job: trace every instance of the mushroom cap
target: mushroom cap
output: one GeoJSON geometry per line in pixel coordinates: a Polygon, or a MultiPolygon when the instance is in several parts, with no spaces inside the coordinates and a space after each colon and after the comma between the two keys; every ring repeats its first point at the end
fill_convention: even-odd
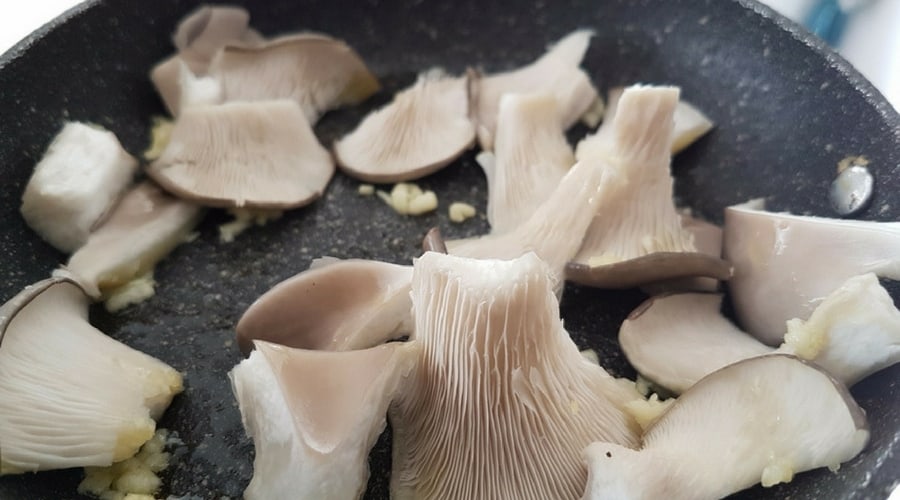
{"type": "Polygon", "coordinates": [[[343,260],[324,265],[320,264],[278,284],[260,297],[247,309],[236,326],[238,345],[245,354],[250,352],[253,340],[263,340],[297,348],[340,351],[368,348],[409,333],[412,329],[409,289],[413,268],[383,262],[363,260],[343,260]]]}
{"type": "Polygon", "coordinates": [[[398,93],[391,103],[367,116],[356,129],[335,143],[334,150],[338,165],[347,175],[365,182],[382,183],[402,182],[419,178],[443,168],[472,146],[476,130],[469,117],[469,77],[450,77],[439,71],[431,71],[420,75],[414,85],[398,93]]]}
{"type": "Polygon", "coordinates": [[[598,94],[589,77],[579,66],[594,33],[589,30],[576,30],[554,44],[539,59],[528,65],[512,71],[484,76],[476,82],[476,99],[475,110],[478,126],[477,130],[479,143],[484,150],[492,150],[494,146],[498,111],[502,95],[509,93],[550,93],[558,100],[558,116],[563,130],[567,129],[579,120],[598,98],[598,94]]]}
{"type": "Polygon", "coordinates": [[[106,466],[131,456],[154,434],[155,422],[182,387],[181,375],[163,362],[120,343],[91,326],[87,320],[89,300],[75,278],[63,273],[27,288],[0,308],[0,460],[0,474],[88,466],[106,466]]]}
{"type": "Polygon", "coordinates": [[[292,100],[249,102],[236,102],[213,106],[192,107],[184,111],[175,124],[170,141],[160,157],[148,166],[147,174],[168,191],[179,197],[217,207],[249,207],[271,209],[296,208],[310,203],[321,196],[335,169],[330,154],[318,142],[301,110],[292,100]]]}
{"type": "Polygon", "coordinates": [[[575,162],[573,151],[566,139],[559,117],[557,99],[549,94],[504,94],[500,101],[494,145],[494,162],[482,163],[487,177],[488,188],[487,216],[493,233],[500,233],[512,230],[530,217],[551,194],[561,179],[575,162]]]}
{"type": "Polygon", "coordinates": [[[261,41],[260,35],[249,28],[249,13],[243,8],[232,6],[201,6],[182,19],[176,28],[172,40],[179,54],[185,59],[192,71],[196,73],[205,74],[209,63],[217,52],[227,44],[236,42],[257,43],[261,41]]]}
{"type": "MultiPolygon", "coordinates": [[[[682,210],[681,216],[683,228],[692,234],[695,248],[701,254],[710,256],[717,260],[710,266],[721,266],[723,274],[727,272],[726,279],[730,278],[731,273],[730,264],[726,272],[723,260],[719,260],[722,254],[723,229],[719,226],[690,215],[690,210],[682,210]]],[[[720,287],[720,280],[710,277],[692,277],[664,280],[641,286],[642,291],[651,295],[656,295],[676,292],[717,292],[720,287]]]]}
{"type": "Polygon", "coordinates": [[[765,486],[790,481],[794,473],[826,466],[834,468],[856,456],[868,442],[869,434],[863,410],[855,403],[846,388],[817,367],[792,356],[776,354],[753,358],[730,365],[704,378],[681,396],[644,434],[643,445],[639,451],[604,443],[593,443],[583,454],[591,472],[584,498],[595,500],[629,498],[642,499],[663,498],[676,500],[721,498],[761,482],[765,486]]]}
{"type": "Polygon", "coordinates": [[[583,358],[560,322],[558,306],[547,267],[534,253],[509,261],[471,259],[429,252],[415,261],[412,289],[416,341],[423,347],[410,385],[389,409],[394,435],[392,498],[575,498],[582,490],[587,474],[577,455],[587,444],[597,439],[607,439],[628,446],[637,445],[639,427],[622,409],[623,401],[634,397],[600,367],[583,358]]]}
{"type": "Polygon", "coordinates": [[[67,269],[89,284],[102,290],[108,290],[124,284],[148,272],[177,245],[181,243],[202,217],[204,212],[200,206],[172,197],[150,181],[144,181],[129,190],[121,199],[101,226],[92,232],[85,244],[70,257],[67,269]]]}
{"type": "Polygon", "coordinates": [[[387,344],[364,350],[341,352],[328,352],[294,349],[256,340],[254,352],[229,373],[245,427],[254,442],[255,454],[253,476],[243,496],[249,500],[280,498],[320,498],[349,499],[362,497],[368,476],[367,457],[372,446],[384,428],[387,408],[396,393],[404,387],[418,357],[419,346],[415,342],[387,344]]]}
{"type": "Polygon", "coordinates": [[[764,342],[773,345],[780,342],[787,321],[794,318],[807,319],[820,301],[852,276],[872,272],[881,277],[900,280],[900,222],[883,222],[844,220],[766,212],[757,200],[751,203],[725,208],[724,256],[734,267],[734,275],[728,285],[739,322],[744,329],[764,342]]]}
{"type": "Polygon", "coordinates": [[[353,105],[361,102],[379,90],[381,86],[357,53],[344,42],[322,34],[303,33],[281,37],[259,45],[229,45],[224,47],[213,60],[210,71],[223,84],[225,101],[254,101],[280,99],[293,99],[300,105],[309,123],[314,124],[324,112],[345,105],[353,105]]]}

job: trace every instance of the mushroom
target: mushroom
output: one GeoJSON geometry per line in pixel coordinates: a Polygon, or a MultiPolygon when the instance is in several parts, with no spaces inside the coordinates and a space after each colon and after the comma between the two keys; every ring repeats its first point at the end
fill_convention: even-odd
{"type": "Polygon", "coordinates": [[[733,364],[706,377],[681,396],[646,432],[640,450],[599,442],[591,444],[583,454],[590,471],[583,499],[587,500],[620,499],[717,499],[759,483],[766,487],[791,480],[795,473],[826,466],[834,470],[860,453],[870,439],[865,416],[844,386],[813,365],[788,355],[767,355],[733,364]]]}
{"type": "Polygon", "coordinates": [[[256,340],[254,352],[229,373],[245,427],[254,442],[255,452],[253,477],[244,493],[245,499],[301,498],[348,499],[361,498],[368,476],[367,453],[385,426],[387,408],[396,393],[404,387],[418,357],[419,345],[415,343],[391,343],[364,350],[344,352],[322,352],[288,348],[256,340]]]}
{"type": "Polygon", "coordinates": [[[419,76],[414,85],[396,95],[391,103],[367,116],[356,129],[335,143],[334,150],[338,165],[347,175],[365,182],[390,183],[416,179],[432,173],[449,164],[472,145],[475,135],[474,125],[469,118],[469,77],[451,77],[438,70],[432,70],[419,76]]]}
{"type": "Polygon", "coordinates": [[[184,241],[188,234],[203,216],[203,207],[169,196],[151,181],[144,181],[127,192],[112,211],[109,217],[101,226],[91,233],[85,244],[70,257],[67,268],[89,287],[99,289],[107,298],[116,289],[135,279],[152,271],[155,264],[171,252],[173,248],[184,241]]]}
{"type": "Polygon", "coordinates": [[[589,45],[593,32],[589,30],[578,30],[569,34],[555,44],[543,55],[531,64],[509,72],[484,76],[476,82],[476,98],[475,109],[478,127],[477,131],[479,143],[484,150],[491,151],[493,147],[499,106],[502,96],[507,93],[551,93],[558,101],[558,118],[563,129],[567,129],[579,120],[592,106],[599,97],[588,75],[579,66],[589,45]]]}
{"type": "MultiPolygon", "coordinates": [[[[717,225],[698,218],[690,214],[690,210],[681,210],[682,228],[691,233],[697,252],[716,258],[720,258],[722,254],[723,229],[717,225]]],[[[696,277],[666,280],[641,286],[642,290],[651,295],[657,295],[666,293],[692,291],[703,292],[714,292],[718,290],[720,281],[714,278],[696,277]]]]}
{"type": "Polygon", "coordinates": [[[91,230],[104,216],[132,181],[138,167],[138,161],[125,151],[114,134],[98,126],[77,122],[67,122],[51,143],[41,160],[37,164],[25,188],[20,209],[27,224],[49,243],[61,251],[68,253],[75,250],[85,243],[91,230]]]}
{"type": "Polygon", "coordinates": [[[360,103],[380,89],[380,85],[356,52],[344,42],[324,35],[305,33],[281,37],[256,46],[242,45],[229,45],[224,47],[213,60],[209,71],[222,83],[225,101],[263,101],[277,99],[293,99],[299,104],[310,124],[314,124],[324,112],[342,106],[360,103]]]}
{"type": "Polygon", "coordinates": [[[900,280],[900,222],[883,222],[844,220],[766,212],[761,199],[746,204],[729,207],[725,210],[724,254],[734,267],[734,276],[729,286],[736,314],[742,327],[765,343],[774,344],[780,341],[786,321],[794,318],[807,319],[820,301],[851,276],[871,272],[883,278],[900,280]]]}
{"type": "Polygon", "coordinates": [[[30,286],[0,308],[0,461],[0,474],[14,474],[44,470],[86,466],[106,466],[134,455],[143,443],[154,435],[155,423],[175,395],[182,390],[182,377],[178,372],[161,361],[133,349],[105,335],[88,323],[89,299],[72,276],[58,276],[30,286]]]}
{"type": "Polygon", "coordinates": [[[599,366],[583,358],[562,325],[548,267],[533,252],[511,261],[471,259],[429,252],[415,261],[412,288],[416,343],[420,343],[419,359],[408,384],[388,409],[394,435],[391,486],[391,498],[479,498],[574,498],[582,491],[587,476],[578,454],[588,443],[601,439],[635,447],[640,428],[621,408],[625,401],[635,397],[599,366]]]}
{"type": "Polygon", "coordinates": [[[223,90],[219,81],[210,76],[197,76],[181,58],[175,56],[164,61],[156,66],[151,73],[151,78],[166,108],[172,116],[178,116],[186,109],[192,106],[222,103],[223,97],[223,90]]]}
{"type": "Polygon", "coordinates": [[[705,276],[726,280],[730,274],[730,266],[719,258],[698,252],[691,233],[683,228],[681,218],[672,201],[673,182],[669,168],[673,113],[678,100],[679,90],[673,87],[634,86],[624,89],[608,132],[599,132],[580,147],[581,161],[591,161],[603,165],[608,175],[618,178],[615,188],[604,194],[580,250],[566,269],[566,278],[584,285],[622,288],[673,278],[705,276]]]}
{"type": "Polygon", "coordinates": [[[510,231],[526,220],[550,194],[575,161],[573,152],[566,139],[559,117],[557,99],[549,94],[506,94],[501,98],[497,120],[493,161],[479,161],[487,176],[488,190],[487,215],[493,234],[510,231]]]}
{"type": "Polygon", "coordinates": [[[280,283],[257,299],[245,312],[236,326],[238,345],[245,354],[249,352],[255,340],[263,340],[297,348],[340,351],[367,348],[411,333],[409,286],[412,274],[412,267],[367,260],[342,260],[325,265],[321,263],[280,283]]]}
{"type": "Polygon", "coordinates": [[[216,207],[241,207],[269,209],[296,208],[310,203],[321,196],[334,171],[334,164],[328,152],[318,142],[300,108],[292,100],[250,102],[236,102],[213,106],[193,107],[184,111],[175,124],[170,141],[160,157],[148,166],[147,174],[165,189],[179,197],[216,207]]]}
{"type": "Polygon", "coordinates": [[[718,369],[741,360],[774,352],[793,354],[816,363],[844,384],[850,385],[875,372],[900,361],[900,312],[894,307],[892,299],[872,273],[851,278],[821,302],[808,321],[789,320],[783,344],[774,350],[739,329],[719,313],[722,295],[687,293],[651,298],[635,310],[622,325],[619,334],[620,345],[629,361],[642,375],[676,393],[684,392],[703,377],[718,369]]]}

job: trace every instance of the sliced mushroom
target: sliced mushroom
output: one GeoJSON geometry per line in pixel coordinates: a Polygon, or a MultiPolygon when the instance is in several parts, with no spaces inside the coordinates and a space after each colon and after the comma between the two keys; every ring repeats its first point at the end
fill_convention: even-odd
{"type": "Polygon", "coordinates": [[[729,207],[725,210],[724,255],[734,266],[734,276],[729,285],[738,319],[743,328],[764,342],[771,344],[779,342],[787,321],[794,318],[807,319],[819,302],[851,276],[871,272],[881,277],[896,280],[900,279],[900,222],[880,222],[833,219],[766,212],[760,199],[747,204],[729,207]]]}
{"type": "Polygon", "coordinates": [[[574,154],[565,137],[559,118],[557,99],[549,94],[505,94],[500,101],[494,147],[494,161],[482,163],[488,182],[487,216],[493,233],[503,233],[513,229],[529,218],[539,205],[549,197],[560,180],[575,162],[574,154]]]}
{"type": "Polygon", "coordinates": [[[767,355],[731,365],[703,379],[677,400],[644,435],[641,450],[635,450],[615,444],[593,443],[585,450],[584,457],[590,471],[584,499],[658,499],[684,500],[718,499],[758,483],[767,486],[790,481],[795,473],[826,466],[834,470],[860,453],[868,442],[869,434],[864,414],[844,386],[813,365],[788,355],[767,355]]]}
{"type": "Polygon", "coordinates": [[[478,141],[484,150],[492,150],[501,97],[507,93],[550,93],[557,99],[559,120],[563,129],[567,129],[579,120],[598,98],[598,94],[587,74],[579,66],[589,45],[593,33],[589,30],[579,30],[569,34],[555,44],[541,57],[529,65],[509,72],[484,76],[477,81],[477,101],[475,108],[478,125],[478,141]]]}
{"type": "Polygon", "coordinates": [[[345,105],[352,105],[361,102],[379,90],[380,85],[357,53],[343,41],[319,34],[298,34],[278,38],[257,46],[231,45],[224,47],[213,60],[210,72],[223,84],[225,101],[263,101],[277,99],[293,99],[300,105],[309,123],[314,124],[324,112],[345,105]]]}
{"type": "Polygon", "coordinates": [[[713,128],[714,124],[705,114],[692,104],[681,99],[675,109],[674,118],[674,125],[673,138],[671,146],[671,151],[673,155],[685,149],[707,133],[713,128]]]}
{"type": "Polygon", "coordinates": [[[108,219],[90,235],[86,243],[70,257],[67,268],[89,286],[97,288],[105,294],[151,271],[155,264],[171,252],[173,248],[184,241],[188,234],[203,216],[203,207],[169,196],[152,182],[144,181],[127,192],[112,211],[108,219]]]}
{"type": "Polygon", "coordinates": [[[338,164],[347,175],[366,182],[391,183],[416,179],[432,173],[449,164],[472,145],[475,135],[474,126],[469,118],[469,77],[450,77],[439,71],[432,71],[421,75],[413,86],[397,94],[391,103],[367,116],[355,130],[335,143],[334,150],[338,164]]]}
{"type": "Polygon", "coordinates": [[[418,358],[419,345],[415,343],[392,343],[365,350],[335,353],[300,350],[257,341],[253,353],[230,373],[233,389],[239,404],[245,429],[254,441],[255,453],[253,477],[243,495],[247,500],[283,498],[352,499],[361,497],[369,474],[367,459],[369,451],[384,427],[387,408],[396,392],[402,389],[418,358]]]}
{"type": "Polygon", "coordinates": [[[822,301],[808,321],[796,320],[789,321],[783,344],[774,350],[739,329],[720,314],[721,294],[680,294],[652,298],[633,312],[622,325],[619,334],[620,345],[629,361],[642,375],[676,393],[683,392],[703,377],[723,367],[741,360],[773,352],[792,354],[816,363],[844,384],[850,385],[875,372],[900,361],[900,315],[887,291],[881,286],[873,273],[851,278],[822,301]]]}
{"type": "Polygon", "coordinates": [[[27,224],[49,243],[61,251],[68,253],[75,250],[85,243],[92,228],[101,220],[132,181],[138,167],[138,161],[125,151],[114,134],[97,126],[76,122],[68,122],[56,136],[36,166],[25,188],[20,209],[27,224]]]}
{"type": "Polygon", "coordinates": [[[365,260],[345,260],[317,266],[280,283],[257,299],[242,316],[236,327],[238,344],[244,353],[249,353],[253,340],[263,340],[297,348],[340,351],[368,348],[411,333],[409,286],[412,274],[412,267],[365,260]]]}
{"type": "MultiPolygon", "coordinates": [[[[681,217],[683,228],[692,234],[695,246],[698,252],[718,259],[722,254],[723,229],[719,226],[690,215],[690,211],[682,211],[681,217]]],[[[642,290],[651,295],[656,295],[665,293],[694,291],[699,292],[714,292],[719,289],[720,281],[714,278],[698,277],[694,278],[685,278],[666,280],[641,286],[642,290]]]]}
{"type": "Polygon", "coordinates": [[[193,107],[184,111],[175,124],[170,141],[161,156],[148,167],[147,173],[165,189],[179,197],[218,207],[249,207],[271,209],[296,208],[310,203],[321,196],[334,171],[334,165],[329,153],[318,142],[301,110],[292,100],[247,103],[236,102],[215,106],[193,107]]]}
{"type": "Polygon", "coordinates": [[[422,344],[419,360],[407,388],[388,409],[394,435],[391,487],[392,498],[490,499],[495,498],[574,498],[583,490],[587,472],[579,460],[579,452],[590,442],[603,438],[629,447],[637,444],[639,427],[622,409],[625,400],[635,397],[597,365],[583,358],[563,327],[547,267],[534,253],[511,261],[477,260],[430,252],[415,261],[411,300],[415,311],[415,341],[422,344]]]}
{"type": "Polygon", "coordinates": [[[598,205],[597,213],[585,237],[581,248],[567,269],[566,278],[581,284],[615,288],[633,286],[666,279],[700,276],[728,279],[731,266],[716,257],[697,252],[691,233],[682,227],[681,218],[672,201],[673,180],[669,170],[673,115],[679,93],[678,88],[634,86],[626,89],[619,100],[610,132],[596,134],[592,140],[598,144],[581,146],[582,161],[593,161],[604,165],[609,175],[619,178],[615,189],[607,193],[598,205]]]}
{"type": "Polygon", "coordinates": [[[243,8],[232,6],[201,6],[179,22],[173,37],[173,43],[182,59],[187,63],[191,71],[202,75],[206,74],[210,62],[218,51],[230,43],[240,42],[252,45],[262,43],[262,36],[249,27],[249,13],[243,8]]]}
{"type": "Polygon", "coordinates": [[[134,455],[143,443],[153,436],[156,422],[175,395],[182,390],[182,379],[179,373],[161,361],[135,350],[108,337],[87,322],[89,299],[73,277],[58,276],[38,283],[27,288],[0,308],[0,456],[0,475],[83,466],[106,466],[134,455]]]}

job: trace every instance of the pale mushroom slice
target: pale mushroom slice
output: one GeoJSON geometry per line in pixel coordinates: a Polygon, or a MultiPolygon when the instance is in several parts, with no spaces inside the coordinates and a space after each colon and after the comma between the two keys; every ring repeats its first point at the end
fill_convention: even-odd
{"type": "Polygon", "coordinates": [[[255,454],[253,476],[243,495],[247,500],[284,498],[321,499],[353,499],[362,497],[369,473],[367,459],[369,451],[384,428],[387,408],[396,393],[404,388],[417,360],[420,347],[417,343],[392,343],[365,350],[345,352],[324,352],[293,349],[257,340],[253,353],[230,372],[234,394],[239,404],[244,427],[254,442],[255,454]]]}
{"type": "Polygon", "coordinates": [[[884,222],[844,220],[766,212],[760,199],[746,204],[729,207],[725,210],[724,257],[734,265],[734,275],[729,285],[735,311],[742,327],[765,343],[774,344],[780,341],[785,322],[794,318],[807,319],[820,301],[851,276],[872,272],[880,277],[895,280],[900,279],[900,222],[884,222]]]}
{"type": "Polygon", "coordinates": [[[487,216],[493,233],[508,232],[527,220],[551,194],[561,179],[575,162],[573,151],[566,139],[559,117],[557,99],[549,94],[505,94],[500,101],[492,162],[480,162],[487,178],[488,189],[487,216]]]}
{"type": "Polygon", "coordinates": [[[643,376],[676,393],[682,393],[703,377],[723,367],[741,360],[773,352],[792,354],[816,363],[841,382],[850,386],[869,375],[900,361],[900,314],[887,291],[880,285],[876,276],[872,273],[851,278],[822,301],[808,321],[794,320],[788,322],[783,344],[777,349],[767,346],[736,327],[720,313],[721,295],[688,293],[651,298],[632,313],[621,326],[619,333],[620,345],[629,361],[643,376]]]}
{"type": "Polygon", "coordinates": [[[89,466],[106,466],[134,455],[143,443],[154,435],[155,423],[177,393],[182,391],[182,377],[176,370],[159,360],[131,348],[105,335],[88,323],[89,298],[72,277],[57,276],[30,286],[0,308],[0,456],[0,474],[14,474],[44,470],[89,466]]]}
{"type": "Polygon", "coordinates": [[[249,27],[249,14],[245,9],[234,6],[201,6],[183,19],[177,26],[172,40],[180,56],[194,73],[205,74],[212,59],[226,44],[241,43],[252,45],[262,43],[263,39],[256,31],[249,27]]]}
{"type": "Polygon", "coordinates": [[[549,48],[547,52],[531,64],[512,71],[484,76],[476,82],[476,101],[474,105],[479,145],[486,151],[493,150],[494,144],[498,112],[502,95],[509,93],[550,93],[558,100],[558,118],[564,131],[579,120],[599,97],[589,77],[579,66],[589,45],[593,32],[589,30],[578,30],[569,34],[549,48]]]}
{"type": "Polygon", "coordinates": [[[297,348],[341,351],[368,348],[411,333],[409,286],[412,275],[412,267],[374,261],[353,259],[318,265],[278,284],[260,297],[244,312],[236,327],[238,344],[244,353],[249,353],[253,340],[263,340],[297,348]]]}
{"type": "Polygon", "coordinates": [[[730,275],[730,266],[719,258],[698,252],[691,233],[683,228],[681,218],[673,203],[673,181],[669,168],[674,109],[678,101],[679,91],[676,87],[633,86],[624,90],[618,102],[611,131],[593,136],[598,145],[582,146],[582,161],[594,161],[621,179],[616,189],[606,194],[600,204],[582,245],[566,272],[567,279],[584,285],[623,288],[666,279],[699,276],[727,279],[730,275]]]}
{"type": "Polygon", "coordinates": [[[84,246],[74,253],[68,261],[67,268],[89,286],[95,287],[105,295],[152,270],[154,266],[178,245],[183,242],[205,213],[202,207],[170,196],[150,181],[143,181],[128,191],[122,198],[102,225],[91,233],[84,246]]]}
{"type": "Polygon", "coordinates": [[[300,105],[309,123],[314,124],[324,112],[342,106],[360,103],[380,89],[380,84],[368,69],[359,55],[343,41],[323,35],[306,33],[281,37],[257,46],[231,45],[225,47],[215,56],[209,71],[222,83],[225,101],[262,101],[276,99],[293,99],[300,105]]]}
{"type": "Polygon", "coordinates": [[[215,104],[221,103],[223,99],[223,91],[220,82],[211,76],[198,76],[192,71],[187,63],[179,56],[173,56],[154,66],[150,76],[164,105],[171,115],[177,117],[183,110],[193,106],[215,104]]]}
{"type": "Polygon", "coordinates": [[[391,103],[367,116],[356,129],[335,143],[334,150],[338,165],[347,175],[366,182],[381,183],[392,183],[417,179],[443,168],[472,146],[476,130],[469,117],[469,76],[453,77],[434,70],[420,75],[414,85],[396,95],[391,103]]]}
{"type": "Polygon", "coordinates": [[[548,269],[533,253],[510,261],[469,259],[430,251],[415,261],[412,291],[415,325],[415,342],[421,343],[420,357],[407,389],[398,395],[388,412],[394,433],[391,496],[397,499],[422,498],[471,499],[517,498],[522,499],[575,498],[583,490],[587,475],[578,454],[589,443],[601,438],[628,446],[637,446],[640,428],[622,409],[625,399],[633,399],[634,390],[629,393],[599,366],[583,358],[562,325],[548,269]]]}
{"type": "Polygon", "coordinates": [[[72,252],[85,243],[92,229],[105,215],[131,183],[138,168],[138,161],[126,151],[113,133],[95,125],[76,122],[67,122],[53,140],[41,159],[36,165],[23,193],[20,211],[27,224],[49,243],[63,252],[72,252]]]}
{"type": "Polygon", "coordinates": [[[768,486],[791,481],[795,473],[827,466],[834,470],[860,453],[869,440],[869,432],[864,414],[844,386],[814,365],[788,355],[768,355],[733,364],[706,377],[679,398],[644,435],[641,450],[635,450],[615,444],[593,443],[585,450],[584,457],[590,473],[583,499],[648,499],[696,500],[721,498],[759,483],[768,486]]]}
{"type": "Polygon", "coordinates": [[[147,174],[165,189],[179,197],[213,207],[241,207],[267,209],[296,208],[310,203],[321,196],[334,172],[332,157],[318,142],[300,108],[291,100],[225,103],[221,105],[192,107],[184,111],[176,122],[168,144],[160,157],[148,166],[147,174]]]}

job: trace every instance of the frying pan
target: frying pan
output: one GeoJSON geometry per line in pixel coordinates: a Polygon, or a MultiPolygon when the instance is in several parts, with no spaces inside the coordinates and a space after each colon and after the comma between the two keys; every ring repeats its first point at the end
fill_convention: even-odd
{"type": "MultiPolygon", "coordinates": [[[[268,35],[303,29],[321,31],[348,40],[382,79],[386,89],[361,107],[329,113],[316,128],[324,145],[351,129],[367,111],[388,101],[393,92],[412,82],[417,71],[438,65],[456,73],[473,64],[495,72],[532,61],[550,42],[578,27],[597,30],[584,64],[600,89],[637,82],[675,84],[719,125],[714,131],[674,160],[678,200],[708,219],[721,223],[723,206],[765,196],[771,209],[830,216],[826,192],[839,160],[850,155],[866,155],[877,181],[874,199],[862,218],[888,221],[900,217],[900,118],[875,89],[844,61],[790,22],[752,1],[597,0],[424,2],[412,0],[275,0],[246,3],[254,26],[268,35]]],[[[275,283],[306,268],[311,259],[322,255],[367,258],[406,263],[418,254],[419,240],[429,226],[440,226],[449,239],[487,231],[483,217],[457,226],[448,221],[445,210],[419,218],[400,217],[375,199],[357,196],[355,182],[338,173],[324,198],[265,227],[251,229],[231,244],[218,243],[216,228],[226,217],[214,211],[199,228],[199,239],[178,249],[157,267],[157,296],[114,316],[96,307],[90,319],[111,336],[165,360],[185,374],[186,391],[176,399],[159,425],[177,432],[183,442],[164,477],[166,494],[239,498],[252,473],[253,446],[244,433],[225,373],[242,358],[233,342],[235,322],[250,303],[275,283]]],[[[18,212],[20,195],[34,165],[64,120],[92,121],[113,130],[133,154],[146,147],[149,118],[163,109],[146,76],[150,66],[172,51],[169,37],[178,19],[197,6],[192,0],[112,0],[88,2],[71,10],[0,57],[0,168],[4,181],[0,189],[0,246],[3,299],[42,278],[66,259],[26,228],[18,212]]],[[[900,478],[900,365],[880,372],[853,388],[853,394],[869,415],[872,433],[869,448],[835,474],[822,469],[797,476],[791,484],[742,492],[737,498],[885,498],[900,478]]],[[[594,347],[614,376],[635,376],[615,343],[618,324],[644,297],[636,291],[612,292],[568,286],[561,306],[566,323],[579,347],[594,347]]],[[[471,152],[450,167],[420,182],[437,192],[443,207],[456,199],[471,202],[484,214],[486,185],[471,152]]],[[[0,478],[0,499],[75,499],[80,470],[0,478]]],[[[387,498],[390,439],[384,434],[370,457],[371,477],[367,498],[387,498]]]]}

